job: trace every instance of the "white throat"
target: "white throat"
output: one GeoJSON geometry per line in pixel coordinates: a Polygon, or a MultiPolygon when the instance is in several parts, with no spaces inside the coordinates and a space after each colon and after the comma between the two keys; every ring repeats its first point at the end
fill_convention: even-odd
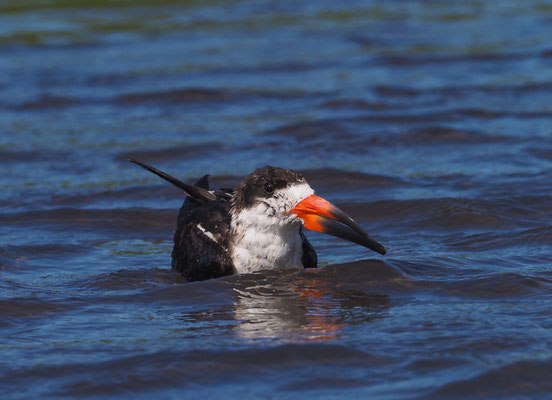
{"type": "Polygon", "coordinates": [[[231,223],[232,231],[231,255],[237,273],[249,273],[260,270],[269,269],[281,269],[302,268],[302,240],[299,232],[302,222],[295,214],[286,214],[300,201],[314,193],[308,184],[300,184],[276,191],[271,197],[267,198],[253,206],[233,214],[231,223]]]}

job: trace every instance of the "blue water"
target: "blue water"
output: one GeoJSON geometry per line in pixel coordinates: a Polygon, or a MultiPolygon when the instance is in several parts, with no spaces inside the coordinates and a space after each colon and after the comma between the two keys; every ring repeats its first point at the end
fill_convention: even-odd
{"type": "Polygon", "coordinates": [[[3,398],[326,398],[437,399],[546,398],[552,390],[552,314],[552,193],[552,101],[552,2],[355,1],[348,2],[234,1],[230,2],[15,0],[0,3],[0,256],[0,393],[3,398]],[[213,186],[232,187],[255,168],[269,164],[302,171],[318,194],[339,205],[389,250],[383,257],[349,242],[315,233],[308,235],[318,253],[321,269],[295,272],[269,271],[188,284],[170,271],[172,236],[183,193],[127,161],[132,156],[190,182],[209,172],[213,186]]]}

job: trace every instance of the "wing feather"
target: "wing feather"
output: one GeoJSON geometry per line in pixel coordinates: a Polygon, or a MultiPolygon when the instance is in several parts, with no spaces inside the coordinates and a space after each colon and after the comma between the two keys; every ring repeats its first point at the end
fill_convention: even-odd
{"type": "Polygon", "coordinates": [[[303,252],[301,260],[304,268],[317,268],[317,255],[315,250],[305,236],[303,230],[303,226],[300,229],[300,234],[302,241],[302,248],[303,252]]]}
{"type": "Polygon", "coordinates": [[[181,217],[174,235],[174,245],[172,253],[172,268],[180,272],[188,281],[197,281],[235,274],[235,269],[228,250],[228,242],[230,227],[229,202],[217,201],[196,206],[190,209],[181,217]]]}

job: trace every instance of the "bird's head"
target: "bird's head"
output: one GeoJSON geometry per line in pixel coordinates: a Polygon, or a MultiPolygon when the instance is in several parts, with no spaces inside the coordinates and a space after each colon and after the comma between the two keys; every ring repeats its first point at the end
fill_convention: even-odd
{"type": "Polygon", "coordinates": [[[245,211],[255,210],[262,219],[265,215],[268,220],[277,221],[277,223],[291,226],[303,224],[305,228],[335,236],[361,245],[381,254],[385,254],[386,250],[382,245],[370,238],[358,224],[349,216],[330,202],[316,195],[301,173],[281,168],[268,166],[258,169],[244,179],[236,189],[233,204],[234,211],[238,213],[245,211]]]}

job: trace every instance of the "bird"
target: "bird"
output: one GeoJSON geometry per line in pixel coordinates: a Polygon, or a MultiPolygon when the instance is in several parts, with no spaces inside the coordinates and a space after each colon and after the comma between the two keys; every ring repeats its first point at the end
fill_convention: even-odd
{"type": "Polygon", "coordinates": [[[181,189],[187,196],[179,210],[172,253],[172,269],[179,272],[189,282],[272,269],[287,269],[316,268],[318,263],[316,251],[306,237],[303,228],[328,234],[358,244],[381,254],[386,255],[385,247],[370,237],[350,216],[328,201],[316,195],[302,174],[293,170],[270,166],[259,168],[247,176],[233,189],[224,188],[210,191],[208,179],[209,175],[205,175],[193,185],[187,184],[168,174],[131,157],[129,160],[181,189]]]}

